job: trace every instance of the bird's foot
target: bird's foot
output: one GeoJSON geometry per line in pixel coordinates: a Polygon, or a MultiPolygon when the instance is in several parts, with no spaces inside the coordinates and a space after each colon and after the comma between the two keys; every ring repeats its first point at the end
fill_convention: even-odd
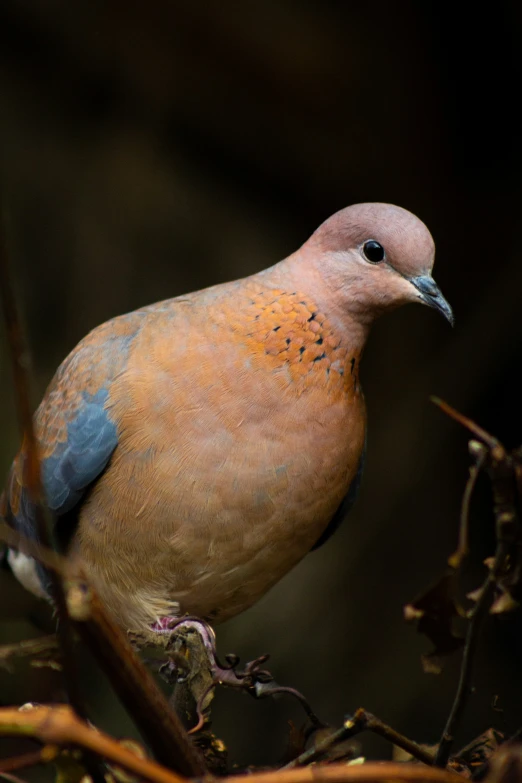
{"type": "Polygon", "coordinates": [[[203,666],[208,671],[209,683],[198,695],[196,702],[196,708],[198,719],[197,725],[192,728],[190,733],[196,732],[204,726],[206,712],[205,707],[214,688],[218,684],[246,691],[256,699],[279,694],[289,694],[300,702],[315,729],[324,725],[314,713],[304,696],[295,689],[278,685],[271,673],[262,667],[270,656],[265,654],[245,664],[244,668],[239,668],[240,658],[234,654],[227,654],[223,663],[218,659],[215,632],[208,623],[200,618],[192,616],[162,618],[153,628],[162,636],[169,659],[160,669],[160,673],[171,682],[182,682],[191,676],[191,671],[194,667],[201,672],[203,666]],[[169,642],[165,641],[170,633],[169,642]]]}

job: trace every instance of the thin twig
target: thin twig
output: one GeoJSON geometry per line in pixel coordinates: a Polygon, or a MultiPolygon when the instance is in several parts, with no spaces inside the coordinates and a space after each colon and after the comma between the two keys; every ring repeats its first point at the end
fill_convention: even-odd
{"type": "Polygon", "coordinates": [[[8,781],[8,783],[26,783],[23,779],[13,774],[9,773],[1,772],[0,770],[0,779],[8,781]]]}
{"type": "Polygon", "coordinates": [[[499,448],[504,449],[497,439],[469,418],[465,416],[458,411],[443,400],[435,396],[431,396],[430,400],[445,413],[451,418],[458,422],[488,446],[492,450],[499,448]]]}
{"type": "MultiPolygon", "coordinates": [[[[56,550],[53,517],[46,503],[40,468],[39,449],[33,422],[29,379],[30,353],[25,340],[10,271],[5,233],[4,214],[0,203],[0,291],[15,391],[15,398],[19,424],[23,437],[23,480],[30,501],[34,508],[37,539],[49,550],[56,550]]],[[[82,695],[74,650],[74,642],[62,579],[59,573],[51,569],[49,573],[50,590],[55,604],[57,616],[57,636],[61,653],[63,678],[67,697],[79,715],[87,719],[87,711],[82,695]]],[[[103,783],[104,779],[101,769],[96,769],[92,760],[86,757],[86,767],[95,783],[103,783]]]]}
{"type": "Polygon", "coordinates": [[[321,757],[332,747],[365,731],[369,731],[378,734],[397,746],[403,749],[413,757],[427,765],[433,765],[434,755],[418,744],[393,729],[378,718],[360,707],[351,718],[346,719],[342,727],[322,740],[314,746],[283,767],[286,770],[311,764],[321,757]]]}
{"type": "Polygon", "coordinates": [[[0,773],[6,773],[52,761],[58,755],[58,748],[53,745],[46,745],[37,751],[33,751],[17,756],[0,760],[0,773]]]}
{"type": "MultiPolygon", "coordinates": [[[[149,759],[143,759],[107,735],[94,729],[76,717],[68,706],[46,707],[40,706],[21,711],[11,708],[0,709],[0,734],[15,736],[19,735],[32,736],[47,744],[63,746],[76,746],[90,750],[111,763],[120,767],[153,783],[188,783],[185,779],[149,759]]],[[[434,783],[462,783],[462,777],[451,772],[431,767],[386,762],[382,763],[367,763],[361,766],[351,767],[344,764],[318,765],[290,770],[278,770],[223,778],[221,783],[312,783],[319,780],[328,783],[367,783],[371,781],[397,780],[434,783]]]]}
{"type": "Polygon", "coordinates": [[[33,639],[25,640],[16,643],[3,645],[0,646],[0,667],[9,668],[12,659],[27,657],[55,652],[59,649],[56,635],[54,634],[33,639]]]}
{"type": "Polygon", "coordinates": [[[473,611],[467,631],[458,684],[452,707],[443,732],[433,764],[438,767],[446,767],[449,759],[456,729],[466,704],[467,698],[470,692],[470,684],[474,659],[480,635],[482,623],[492,603],[494,587],[494,582],[489,575],[481,590],[480,596],[473,611]]]}
{"type": "Polygon", "coordinates": [[[168,702],[149,671],[135,653],[127,637],[111,619],[93,590],[90,599],[90,616],[83,621],[75,621],[75,628],[107,674],[116,693],[133,718],[157,759],[167,766],[188,777],[198,777],[208,773],[203,759],[191,741],[177,715],[170,707],[168,702]]]}
{"type": "Polygon", "coordinates": [[[28,556],[39,561],[50,571],[54,571],[61,575],[65,575],[65,561],[62,556],[50,549],[25,536],[18,531],[10,527],[0,519],[0,540],[19,550],[28,556]]]}
{"type": "Polygon", "coordinates": [[[349,766],[344,763],[323,765],[319,764],[293,769],[233,776],[220,779],[220,783],[316,783],[320,781],[327,783],[378,783],[385,781],[414,781],[418,783],[463,783],[463,777],[452,772],[431,767],[403,763],[387,762],[367,762],[363,765],[349,766]]]}
{"type": "Polygon", "coordinates": [[[482,444],[475,444],[481,448],[473,448],[472,452],[475,459],[475,463],[469,467],[469,475],[463,495],[461,510],[457,550],[448,558],[448,563],[453,569],[458,570],[467,556],[469,551],[469,512],[471,499],[476,485],[477,479],[486,459],[488,452],[482,444]]]}
{"type": "Polygon", "coordinates": [[[366,729],[383,737],[396,746],[402,749],[418,760],[428,765],[433,764],[434,754],[417,743],[401,734],[370,713],[365,712],[366,718],[366,729]]]}
{"type": "Polygon", "coordinates": [[[287,770],[305,766],[314,763],[333,747],[349,739],[354,736],[353,725],[353,721],[349,719],[345,721],[342,727],[328,735],[294,759],[282,767],[283,770],[287,770]]]}
{"type": "Polygon", "coordinates": [[[8,783],[26,783],[20,778],[12,774],[0,771],[0,779],[2,779],[8,781],[8,783]]]}
{"type": "Polygon", "coordinates": [[[483,622],[493,602],[495,588],[505,565],[513,539],[514,532],[517,528],[517,515],[515,509],[515,481],[513,465],[511,458],[497,441],[497,445],[488,453],[487,467],[493,487],[497,543],[495,557],[487,577],[479,591],[477,603],[471,613],[463,654],[458,685],[450,713],[443,731],[434,763],[437,767],[445,767],[449,759],[456,729],[463,713],[470,690],[470,684],[474,659],[483,622]]]}
{"type": "MultiPolygon", "coordinates": [[[[83,601],[83,606],[76,603],[72,619],[74,627],[108,676],[115,691],[159,761],[189,777],[201,776],[207,771],[202,758],[190,740],[178,717],[171,708],[149,671],[135,653],[128,638],[110,618],[92,588],[85,582],[80,582],[79,587],[84,589],[74,589],[79,583],[70,583],[68,594],[69,604],[73,594],[78,593],[83,601]]],[[[54,569],[64,573],[64,561],[62,557],[41,545],[28,539],[0,522],[0,538],[54,569]]]]}
{"type": "Polygon", "coordinates": [[[112,738],[102,732],[90,727],[87,723],[76,716],[69,706],[63,705],[51,707],[39,706],[24,710],[9,708],[0,708],[0,735],[11,736],[33,736],[47,745],[69,746],[73,745],[89,751],[135,774],[155,783],[185,783],[185,779],[151,760],[142,758],[132,752],[112,738]]]}
{"type": "MultiPolygon", "coordinates": [[[[74,626],[107,673],[118,695],[129,711],[159,760],[187,775],[202,775],[207,771],[202,759],[188,738],[182,725],[148,671],[135,654],[123,633],[111,621],[102,605],[91,590],[93,613],[86,622],[75,622],[74,626]]],[[[11,355],[20,423],[24,436],[26,463],[24,477],[31,500],[35,505],[38,522],[38,538],[47,560],[53,560],[52,534],[53,520],[45,504],[38,457],[38,446],[34,432],[29,394],[28,357],[12,287],[4,236],[2,231],[0,254],[0,287],[11,355]]],[[[71,620],[63,587],[61,562],[57,561],[57,567],[49,570],[52,590],[58,612],[58,635],[68,697],[80,717],[87,717],[79,692],[71,634],[71,620]]],[[[101,775],[89,769],[99,781],[101,775]]]]}
{"type": "MultiPolygon", "coordinates": [[[[0,290],[14,383],[17,412],[24,445],[23,478],[30,502],[34,504],[37,538],[47,549],[54,550],[53,541],[53,518],[46,505],[40,470],[39,449],[33,425],[29,375],[30,355],[24,337],[9,268],[9,262],[4,231],[4,215],[0,208],[0,290]]],[[[73,644],[62,580],[55,571],[49,571],[49,577],[58,617],[58,629],[57,634],[62,654],[65,685],[68,696],[77,713],[87,718],[80,692],[74,657],[72,653],[73,644]]]]}

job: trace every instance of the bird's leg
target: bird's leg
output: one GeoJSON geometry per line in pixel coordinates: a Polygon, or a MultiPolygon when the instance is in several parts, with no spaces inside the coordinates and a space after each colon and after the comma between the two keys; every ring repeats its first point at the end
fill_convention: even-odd
{"type": "Polygon", "coordinates": [[[240,660],[236,654],[226,654],[224,663],[218,659],[215,632],[207,622],[197,617],[188,616],[183,618],[165,618],[158,627],[158,632],[165,641],[165,648],[170,660],[159,669],[161,674],[179,684],[186,684],[195,702],[195,710],[191,710],[197,719],[192,724],[191,733],[199,731],[206,724],[213,690],[219,684],[246,691],[256,699],[283,693],[291,695],[301,703],[314,728],[325,726],[314,713],[304,696],[295,689],[278,685],[270,672],[262,667],[269,657],[265,654],[247,663],[242,671],[238,668],[240,660]],[[167,642],[166,633],[170,634],[167,642]]]}

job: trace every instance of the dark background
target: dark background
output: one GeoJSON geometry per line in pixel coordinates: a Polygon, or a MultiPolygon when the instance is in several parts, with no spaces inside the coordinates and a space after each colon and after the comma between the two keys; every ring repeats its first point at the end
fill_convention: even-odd
{"type": "MultiPolygon", "coordinates": [[[[34,356],[35,405],[59,362],[89,329],[114,315],[160,299],[254,272],[289,254],[331,213],[355,201],[389,201],[413,210],[430,226],[438,247],[435,276],[457,315],[453,332],[435,313],[419,306],[401,309],[376,325],[362,366],[369,412],[369,456],[359,502],[340,532],[320,551],[311,555],[254,608],[218,630],[220,652],[236,651],[244,660],[269,650],[276,679],[302,689],[322,718],[335,724],[361,704],[419,741],[436,742],[449,708],[459,670],[455,659],[439,678],[422,674],[418,655],[430,645],[402,621],[402,606],[440,574],[456,540],[460,500],[467,473],[467,434],[428,403],[430,393],[439,394],[512,446],[522,442],[518,377],[522,331],[520,229],[520,3],[499,0],[493,4],[426,2],[265,0],[261,3],[89,0],[2,0],[0,7],[0,184],[8,210],[10,248],[34,356]]],[[[476,687],[459,738],[465,741],[491,725],[510,731],[521,725],[520,615],[490,619],[477,664],[476,687]]],[[[301,716],[286,700],[258,702],[229,693],[217,699],[216,726],[235,760],[268,763],[282,753],[288,718],[301,716]]],[[[486,481],[480,483],[472,511],[473,567],[469,587],[483,578],[481,560],[493,550],[490,498],[486,481]]],[[[4,342],[1,361],[0,467],[5,473],[19,443],[4,342]]],[[[49,697],[50,673],[33,671],[0,678],[0,699],[4,704],[49,697]]],[[[5,643],[37,632],[19,617],[23,602],[3,573],[0,588],[4,616],[0,636],[5,643]]],[[[128,733],[93,674],[85,674],[90,697],[99,701],[102,726],[118,734],[128,733]]],[[[388,746],[366,739],[363,750],[370,755],[388,755],[388,746]]]]}

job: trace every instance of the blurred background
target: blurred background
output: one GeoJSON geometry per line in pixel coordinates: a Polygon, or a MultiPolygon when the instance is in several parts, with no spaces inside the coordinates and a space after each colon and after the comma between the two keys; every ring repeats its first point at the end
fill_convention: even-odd
{"type": "MultiPolygon", "coordinates": [[[[428,401],[429,394],[439,394],[512,447],[522,442],[519,373],[522,346],[520,225],[522,188],[519,120],[521,22],[520,3],[500,0],[486,8],[467,2],[265,0],[261,3],[93,0],[2,0],[0,7],[0,185],[8,211],[11,254],[34,357],[35,406],[59,362],[89,329],[113,316],[151,302],[252,273],[291,253],[332,212],[359,201],[389,201],[413,210],[429,225],[438,246],[435,276],[457,315],[454,331],[433,311],[412,305],[377,323],[366,351],[362,375],[369,411],[369,453],[359,503],[336,536],[305,560],[253,609],[218,629],[219,651],[239,653],[244,661],[268,651],[276,680],[303,690],[323,720],[339,725],[344,715],[362,705],[418,741],[436,742],[449,710],[458,674],[458,655],[438,678],[422,673],[419,657],[431,644],[403,622],[402,607],[441,574],[456,541],[461,494],[468,474],[467,435],[428,401]]],[[[478,657],[474,692],[459,734],[461,744],[491,725],[508,732],[522,725],[521,618],[517,615],[490,619],[478,657]]],[[[215,728],[238,763],[272,763],[282,756],[290,718],[300,724],[302,713],[286,700],[258,702],[229,692],[216,699],[215,728]]],[[[38,633],[32,618],[41,613],[2,573],[0,641],[14,641],[38,633]]],[[[481,562],[493,549],[491,501],[486,481],[481,481],[472,508],[472,587],[484,578],[481,562]]],[[[48,671],[22,669],[13,676],[0,670],[0,703],[51,699],[56,684],[48,671]]],[[[19,444],[4,336],[0,356],[0,468],[4,475],[19,444]]],[[[84,676],[102,727],[119,735],[132,733],[102,681],[92,672],[84,676]]],[[[363,751],[384,758],[391,752],[381,740],[363,737],[363,751]]]]}

